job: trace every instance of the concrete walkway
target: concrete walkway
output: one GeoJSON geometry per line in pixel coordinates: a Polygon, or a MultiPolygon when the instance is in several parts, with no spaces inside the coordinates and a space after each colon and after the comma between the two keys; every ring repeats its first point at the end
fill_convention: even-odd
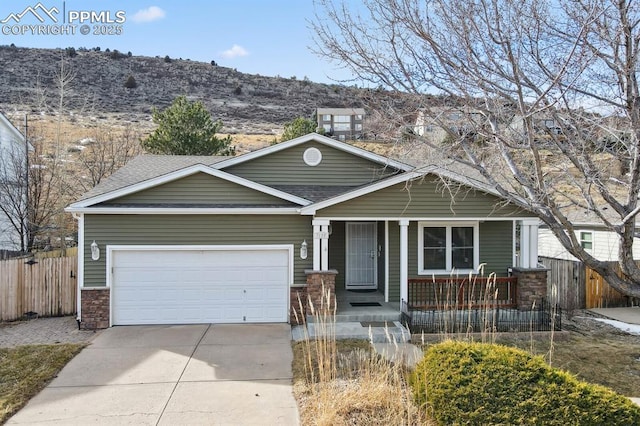
{"type": "Polygon", "coordinates": [[[603,316],[615,320],[630,324],[640,325],[640,307],[636,306],[636,307],[607,308],[593,308],[589,309],[589,311],[601,316],[603,316]]]}
{"type": "Polygon", "coordinates": [[[181,424],[237,425],[267,424],[278,425],[299,425],[297,405],[292,393],[290,326],[286,324],[240,325],[202,325],[178,326],[143,326],[115,327],[102,331],[87,348],[74,358],[46,388],[9,420],[7,424],[62,424],[66,425],[111,424],[168,425],[181,424]]]}

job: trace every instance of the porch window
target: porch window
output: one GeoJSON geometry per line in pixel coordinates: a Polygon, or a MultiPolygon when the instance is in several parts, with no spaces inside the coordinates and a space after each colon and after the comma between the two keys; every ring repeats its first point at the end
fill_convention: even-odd
{"type": "Polygon", "coordinates": [[[418,231],[418,275],[450,273],[453,271],[467,273],[477,269],[479,254],[479,235],[477,222],[469,222],[450,224],[427,222],[419,222],[418,231]]]}

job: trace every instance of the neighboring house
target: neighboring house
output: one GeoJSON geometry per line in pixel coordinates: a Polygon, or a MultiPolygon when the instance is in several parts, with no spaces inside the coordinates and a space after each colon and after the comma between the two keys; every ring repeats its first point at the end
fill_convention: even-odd
{"type": "MultiPolygon", "coordinates": [[[[576,238],[587,252],[600,261],[608,261],[617,262],[619,259],[619,240],[617,234],[604,228],[601,224],[594,221],[583,223],[574,222],[575,232],[576,238]]],[[[539,255],[545,257],[574,261],[578,260],[566,250],[552,232],[546,226],[541,226],[538,233],[539,243],[539,255]]],[[[640,238],[635,238],[633,248],[633,258],[640,261],[640,238]]]]}
{"type": "MultiPolygon", "coordinates": [[[[542,143],[549,142],[553,139],[562,140],[566,138],[565,132],[571,132],[576,130],[567,122],[562,122],[562,118],[558,119],[554,119],[550,114],[537,113],[533,117],[532,127],[533,129],[535,140],[542,143]]],[[[516,134],[520,134],[524,135],[526,127],[525,125],[525,121],[522,115],[515,114],[507,127],[516,134]]]]}
{"type": "Polygon", "coordinates": [[[318,108],[316,111],[318,127],[324,129],[325,135],[332,137],[341,141],[362,139],[363,135],[363,128],[365,113],[364,108],[318,108]]]}
{"type": "Polygon", "coordinates": [[[413,129],[414,133],[427,139],[432,143],[437,144],[445,141],[447,137],[453,134],[460,136],[474,134],[477,127],[486,122],[485,116],[476,110],[466,108],[444,107],[435,107],[426,109],[420,109],[417,114],[416,121],[413,129]]]}
{"type": "MultiPolygon", "coordinates": [[[[26,182],[21,182],[22,167],[26,167],[26,147],[25,138],[22,134],[7,118],[4,114],[0,113],[0,180],[2,180],[0,187],[0,191],[3,191],[0,195],[0,201],[10,210],[13,203],[8,201],[7,198],[12,198],[16,202],[14,197],[24,192],[19,186],[26,185],[26,182]],[[4,191],[10,192],[12,194],[4,193],[4,191]]],[[[15,212],[6,213],[0,208],[0,250],[16,251],[21,249],[20,236],[11,222],[19,224],[22,218],[16,217],[15,212]]]]}
{"type": "Polygon", "coordinates": [[[523,268],[537,268],[537,220],[529,213],[504,203],[491,187],[479,181],[433,167],[416,168],[317,134],[311,134],[236,157],[138,156],[66,209],[78,220],[79,250],[79,317],[86,328],[131,324],[196,323],[288,322],[297,302],[296,293],[318,282],[335,283],[339,310],[344,289],[377,293],[400,312],[402,300],[406,302],[409,279],[458,274],[465,276],[484,265],[484,271],[507,277],[519,256],[523,268]],[[443,192],[441,177],[461,183],[468,190],[443,192]],[[522,249],[517,257],[515,238],[518,226],[522,249]]]}

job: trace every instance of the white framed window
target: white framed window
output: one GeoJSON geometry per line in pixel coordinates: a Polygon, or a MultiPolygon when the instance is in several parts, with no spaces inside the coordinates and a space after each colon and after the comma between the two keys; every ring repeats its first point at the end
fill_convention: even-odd
{"type": "Polygon", "coordinates": [[[329,114],[323,114],[321,117],[322,121],[326,121],[330,122],[331,120],[331,115],[329,114]]]}
{"type": "Polygon", "coordinates": [[[351,117],[347,115],[335,115],[334,118],[334,130],[339,131],[349,131],[351,128],[351,117]]]}
{"type": "Polygon", "coordinates": [[[593,249],[593,232],[581,231],[579,234],[581,247],[586,250],[589,251],[593,249]]]}
{"type": "Polygon", "coordinates": [[[472,271],[476,271],[479,265],[479,227],[478,222],[418,222],[418,275],[448,274],[454,271],[460,273],[468,273],[472,271]]]}
{"type": "Polygon", "coordinates": [[[355,126],[355,130],[358,131],[362,131],[362,124],[360,123],[356,123],[355,126]]]}

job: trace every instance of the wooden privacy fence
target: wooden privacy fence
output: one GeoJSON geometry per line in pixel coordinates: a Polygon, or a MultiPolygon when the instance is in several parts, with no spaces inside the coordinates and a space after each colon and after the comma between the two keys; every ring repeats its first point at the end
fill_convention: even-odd
{"type": "Polygon", "coordinates": [[[41,316],[57,316],[74,314],[76,310],[77,277],[77,257],[60,257],[54,258],[35,259],[37,263],[29,264],[26,258],[0,261],[0,320],[9,321],[18,319],[28,312],[34,312],[41,316]]]}
{"type": "Polygon", "coordinates": [[[619,307],[628,306],[629,298],[611,287],[598,273],[587,267],[585,267],[586,272],[585,277],[585,285],[586,307],[589,308],[596,308],[619,307]]]}
{"type": "Polygon", "coordinates": [[[541,257],[541,263],[549,268],[548,277],[548,299],[566,310],[628,306],[629,299],[608,285],[606,281],[596,272],[586,267],[578,261],[541,257]]]}
{"type": "Polygon", "coordinates": [[[581,262],[554,258],[541,257],[540,260],[548,269],[547,278],[548,283],[547,290],[547,297],[550,302],[554,304],[558,304],[562,309],[570,311],[577,309],[582,309],[586,307],[585,288],[585,269],[581,262]]]}

